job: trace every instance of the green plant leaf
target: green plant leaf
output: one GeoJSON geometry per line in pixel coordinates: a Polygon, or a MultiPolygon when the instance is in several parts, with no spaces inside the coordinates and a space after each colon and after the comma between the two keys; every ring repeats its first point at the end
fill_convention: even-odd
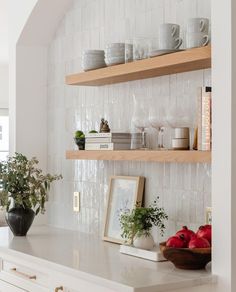
{"type": "Polygon", "coordinates": [[[0,202],[1,206],[6,207],[7,212],[9,210],[11,203],[12,199],[14,206],[26,208],[36,209],[36,216],[41,210],[41,214],[45,212],[45,201],[48,195],[51,183],[56,180],[62,179],[62,175],[52,175],[48,174],[44,175],[41,169],[37,167],[39,162],[35,156],[30,161],[27,157],[20,153],[15,153],[14,157],[8,157],[7,161],[0,161],[0,202]]]}

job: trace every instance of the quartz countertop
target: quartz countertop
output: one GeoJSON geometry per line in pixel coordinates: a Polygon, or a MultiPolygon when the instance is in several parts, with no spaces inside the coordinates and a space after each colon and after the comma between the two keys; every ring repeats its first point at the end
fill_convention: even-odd
{"type": "Polygon", "coordinates": [[[176,269],[170,262],[161,262],[157,263],[119,253],[119,245],[106,242],[95,236],[74,231],[70,231],[46,226],[40,226],[38,227],[32,227],[26,237],[13,237],[8,227],[4,227],[0,228],[0,251],[10,255],[21,256],[36,261],[40,264],[46,262],[51,265],[55,265],[61,269],[74,275],[86,277],[88,280],[94,278],[102,283],[113,283],[117,291],[155,291],[170,291],[173,289],[191,287],[198,285],[214,283],[215,279],[210,270],[210,264],[206,270],[194,271],[189,271],[176,269]]]}

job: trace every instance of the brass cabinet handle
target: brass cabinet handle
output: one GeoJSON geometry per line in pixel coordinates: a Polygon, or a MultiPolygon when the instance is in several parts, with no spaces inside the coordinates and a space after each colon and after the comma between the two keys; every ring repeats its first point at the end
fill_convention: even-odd
{"type": "Polygon", "coordinates": [[[65,291],[64,290],[63,286],[61,286],[56,288],[55,287],[55,292],[61,291],[65,291]]]}
{"type": "Polygon", "coordinates": [[[36,280],[36,275],[31,275],[33,276],[29,275],[28,275],[19,271],[17,271],[17,268],[12,268],[11,271],[14,272],[14,273],[24,277],[31,280],[36,280]]]}

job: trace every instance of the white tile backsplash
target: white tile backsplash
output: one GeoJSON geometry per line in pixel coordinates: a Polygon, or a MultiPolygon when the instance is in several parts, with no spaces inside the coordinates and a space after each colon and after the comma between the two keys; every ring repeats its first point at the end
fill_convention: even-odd
{"type": "MultiPolygon", "coordinates": [[[[145,93],[142,98],[154,108],[164,104],[167,110],[174,101],[187,115],[189,125],[193,126],[195,120],[197,87],[211,84],[211,70],[203,70],[150,79],[100,87],[76,87],[63,85],[65,75],[81,71],[80,59],[83,50],[88,48],[103,49],[107,42],[123,41],[131,37],[140,36],[157,37],[158,27],[163,21],[176,22],[181,25],[183,37],[185,32],[184,26],[188,17],[204,16],[210,18],[210,0],[88,0],[74,0],[73,4],[62,21],[49,48],[48,73],[48,168],[51,173],[62,173],[64,178],[62,182],[55,184],[51,190],[50,200],[48,205],[49,223],[55,226],[92,233],[102,234],[104,211],[107,195],[109,180],[110,175],[141,175],[146,177],[145,204],[149,205],[156,197],[160,195],[160,204],[164,206],[169,215],[166,236],[171,234],[183,225],[188,225],[194,229],[205,221],[205,208],[211,205],[211,167],[207,164],[191,164],[128,162],[94,161],[66,161],[64,152],[69,149],[76,149],[73,139],[74,130],[81,129],[86,132],[92,129],[98,129],[101,117],[108,119],[112,129],[117,131],[132,130],[131,119],[134,105],[132,95],[138,88],[142,88],[145,93]],[[73,191],[81,191],[81,213],[73,213],[73,191]]],[[[149,131],[151,147],[156,147],[156,130],[152,129],[149,131]]],[[[166,145],[170,144],[170,131],[166,131],[166,145]]],[[[156,229],[152,231],[156,240],[161,240],[156,229]]]]}

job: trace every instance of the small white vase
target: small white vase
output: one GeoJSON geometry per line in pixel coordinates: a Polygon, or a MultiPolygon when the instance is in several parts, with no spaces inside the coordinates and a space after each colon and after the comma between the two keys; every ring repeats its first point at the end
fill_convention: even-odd
{"type": "Polygon", "coordinates": [[[133,242],[133,246],[137,248],[148,250],[154,249],[153,248],[155,244],[153,237],[151,234],[144,234],[140,236],[135,235],[133,242]]]}

